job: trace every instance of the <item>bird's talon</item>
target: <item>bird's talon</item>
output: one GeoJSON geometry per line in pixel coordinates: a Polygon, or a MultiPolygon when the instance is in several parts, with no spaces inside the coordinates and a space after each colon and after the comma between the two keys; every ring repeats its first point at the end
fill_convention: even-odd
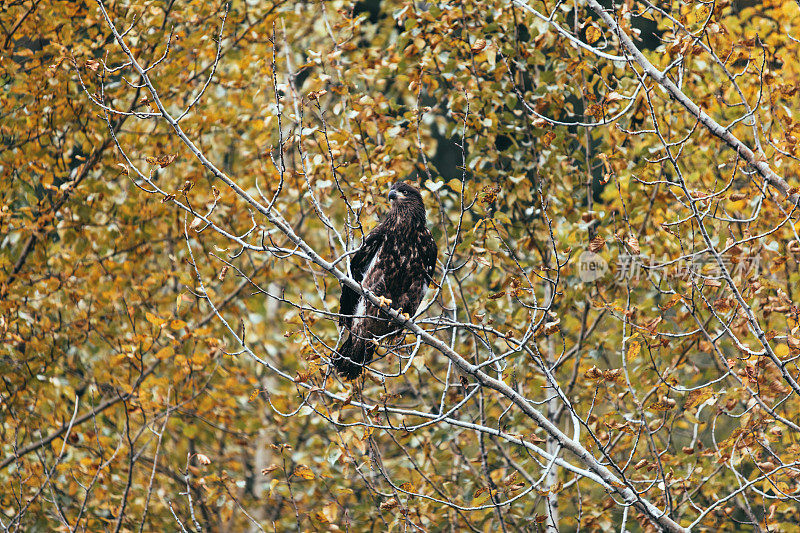
{"type": "Polygon", "coordinates": [[[392,300],[383,296],[378,296],[377,298],[380,306],[383,306],[390,307],[392,303],[392,300]]]}

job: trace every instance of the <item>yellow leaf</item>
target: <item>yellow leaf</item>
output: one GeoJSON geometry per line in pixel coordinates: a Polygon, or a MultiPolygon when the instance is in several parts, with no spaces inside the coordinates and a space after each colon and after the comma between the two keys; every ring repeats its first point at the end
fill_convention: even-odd
{"type": "Polygon", "coordinates": [[[174,349],[170,346],[168,346],[163,348],[156,353],[155,357],[160,360],[164,360],[170,358],[174,355],[174,349]]]}
{"type": "Polygon", "coordinates": [[[601,32],[597,27],[593,26],[589,26],[586,31],[586,38],[588,43],[593,43],[599,40],[601,36],[601,32]]]}
{"type": "Polygon", "coordinates": [[[293,475],[301,478],[307,480],[312,480],[316,477],[314,473],[307,465],[299,465],[294,471],[293,475]]]}
{"type": "Polygon", "coordinates": [[[668,398],[663,400],[657,401],[653,403],[648,408],[655,411],[667,411],[671,409],[675,406],[675,401],[668,398]]]}
{"type": "Polygon", "coordinates": [[[407,492],[415,492],[415,488],[413,484],[409,482],[408,482],[401,484],[400,489],[401,489],[407,492]]]}
{"type": "Polygon", "coordinates": [[[461,192],[463,185],[461,181],[455,178],[450,180],[447,184],[450,189],[456,192],[461,192]]]}
{"type": "Polygon", "coordinates": [[[685,401],[684,409],[690,409],[698,405],[699,405],[712,396],[712,390],[709,388],[704,388],[700,389],[694,390],[688,394],[686,402],[685,401]]]}
{"type": "Polygon", "coordinates": [[[630,341],[626,355],[626,360],[629,361],[639,355],[641,347],[641,342],[637,340],[630,341]]]}
{"type": "Polygon", "coordinates": [[[146,319],[152,324],[157,327],[159,327],[166,323],[167,321],[166,319],[162,319],[148,312],[146,312],[146,319]]]}
{"type": "Polygon", "coordinates": [[[330,523],[334,522],[336,518],[337,512],[338,507],[336,502],[331,502],[324,506],[321,512],[325,517],[328,521],[330,523]]]}
{"type": "Polygon", "coordinates": [[[181,306],[185,296],[185,293],[182,293],[177,296],[176,301],[176,311],[180,311],[181,306]]]}

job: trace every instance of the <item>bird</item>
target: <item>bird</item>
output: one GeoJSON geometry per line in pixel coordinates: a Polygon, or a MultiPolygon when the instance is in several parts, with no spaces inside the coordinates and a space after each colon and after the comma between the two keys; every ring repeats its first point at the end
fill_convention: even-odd
{"type": "MultiPolygon", "coordinates": [[[[383,220],[365,238],[350,260],[350,276],[378,298],[391,301],[391,307],[411,316],[415,314],[433,279],[438,251],[435,241],[427,227],[426,210],[419,190],[406,182],[400,181],[393,184],[388,194],[390,209],[383,220]]],[[[402,330],[390,317],[352,288],[342,284],[339,315],[339,323],[347,337],[332,358],[332,364],[342,378],[349,380],[357,378],[373,357],[377,339],[396,334],[402,330]]]]}

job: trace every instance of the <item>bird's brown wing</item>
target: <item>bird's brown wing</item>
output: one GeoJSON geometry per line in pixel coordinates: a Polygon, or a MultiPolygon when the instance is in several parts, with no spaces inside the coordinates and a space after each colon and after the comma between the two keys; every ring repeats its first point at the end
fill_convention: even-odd
{"type": "MultiPolygon", "coordinates": [[[[352,257],[350,263],[350,267],[351,277],[358,282],[362,282],[366,271],[371,262],[380,249],[384,239],[384,234],[380,226],[366,236],[363,243],[352,257]]],[[[343,285],[340,299],[339,322],[340,326],[344,326],[350,329],[352,325],[353,317],[360,295],[354,290],[347,286],[343,285]]]]}

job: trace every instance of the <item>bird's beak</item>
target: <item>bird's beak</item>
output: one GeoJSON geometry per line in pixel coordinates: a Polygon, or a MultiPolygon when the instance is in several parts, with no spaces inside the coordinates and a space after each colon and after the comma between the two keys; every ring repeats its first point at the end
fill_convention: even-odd
{"type": "Polygon", "coordinates": [[[397,196],[397,192],[394,190],[390,190],[390,191],[388,194],[388,199],[391,201],[396,200],[398,195],[397,196]]]}

